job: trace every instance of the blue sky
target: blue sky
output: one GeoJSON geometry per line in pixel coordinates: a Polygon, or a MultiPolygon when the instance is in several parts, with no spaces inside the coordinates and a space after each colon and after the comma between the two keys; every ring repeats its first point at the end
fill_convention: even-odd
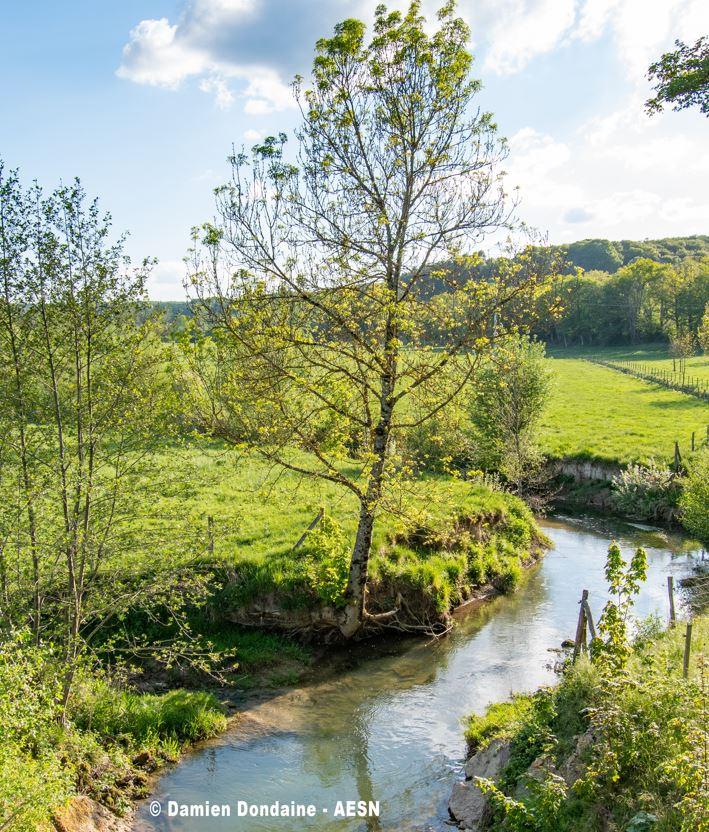
{"type": "MultiPolygon", "coordinates": [[[[0,80],[3,92],[0,154],[9,167],[19,167],[25,180],[36,178],[48,187],[77,175],[113,215],[116,229],[130,231],[128,250],[135,259],[153,255],[161,261],[150,281],[150,294],[157,299],[182,298],[181,280],[190,227],[212,217],[212,189],[228,177],[226,158],[233,143],[246,145],[277,130],[291,131],[297,122],[288,84],[294,73],[308,74],[316,38],[329,34],[335,21],[354,16],[371,21],[376,0],[125,0],[121,3],[35,0],[27,3],[5,3],[0,24],[0,80]]],[[[494,113],[501,133],[509,139],[508,182],[520,186],[520,216],[558,242],[597,236],[619,239],[709,233],[709,120],[697,112],[667,113],[649,120],[642,106],[650,91],[645,75],[648,64],[678,38],[692,41],[709,31],[709,4],[704,0],[459,0],[459,10],[472,26],[475,73],[484,83],[479,104],[494,113]]],[[[437,3],[425,0],[422,7],[432,20],[437,3]]]]}

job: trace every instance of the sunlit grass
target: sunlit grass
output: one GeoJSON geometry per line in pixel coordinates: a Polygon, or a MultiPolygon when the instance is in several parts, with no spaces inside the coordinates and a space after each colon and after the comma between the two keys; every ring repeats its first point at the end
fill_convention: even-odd
{"type": "Polygon", "coordinates": [[[558,351],[550,360],[554,379],[551,401],[541,421],[541,441],[544,452],[556,458],[571,457],[621,463],[654,460],[669,462],[673,459],[675,439],[679,442],[682,455],[690,453],[691,435],[694,430],[697,444],[704,439],[709,421],[709,406],[700,400],[580,359],[562,357],[558,351]]]}

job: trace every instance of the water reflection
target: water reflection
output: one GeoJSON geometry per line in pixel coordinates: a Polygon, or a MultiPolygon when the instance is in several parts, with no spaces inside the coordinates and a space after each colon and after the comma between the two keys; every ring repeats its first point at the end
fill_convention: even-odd
{"type": "Polygon", "coordinates": [[[191,756],[161,779],[154,796],[166,806],[169,799],[187,803],[248,801],[260,804],[295,801],[318,806],[317,817],[294,820],[270,817],[218,819],[150,818],[147,802],[138,814],[134,830],[182,830],[196,832],[236,829],[254,832],[297,829],[380,830],[449,830],[446,806],[453,779],[459,775],[464,749],[460,718],[518,690],[531,690],[554,679],[552,650],[565,638],[573,637],[581,590],[585,587],[596,619],[606,599],[603,569],[608,541],[615,536],[626,549],[643,544],[648,550],[649,576],[636,606],[639,616],[654,611],[666,612],[666,574],[682,575],[688,571],[697,548],[682,539],[654,529],[611,525],[598,520],[557,518],[544,524],[556,545],[513,598],[498,598],[467,614],[448,638],[429,644],[414,640],[301,690],[287,692],[251,707],[240,728],[191,756]],[[381,819],[333,819],[336,801],[380,801],[381,819]]]}

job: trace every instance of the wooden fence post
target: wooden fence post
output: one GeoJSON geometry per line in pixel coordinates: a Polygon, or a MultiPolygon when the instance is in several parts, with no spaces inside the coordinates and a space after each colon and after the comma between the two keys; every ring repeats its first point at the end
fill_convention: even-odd
{"type": "Polygon", "coordinates": [[[595,639],[597,636],[592,614],[587,598],[582,601],[585,613],[587,623],[591,638],[591,640],[595,639]]]}
{"type": "Polygon", "coordinates": [[[693,430],[691,437],[691,449],[693,453],[695,450],[695,433],[693,430]]]}
{"type": "Polygon", "coordinates": [[[688,621],[686,628],[683,667],[683,674],[684,678],[688,678],[691,645],[692,627],[692,623],[688,621]]]}
{"type": "Polygon", "coordinates": [[[673,587],[674,585],[673,576],[669,575],[667,578],[668,593],[669,599],[670,626],[674,626],[676,622],[676,614],[675,609],[673,587]]]}
{"type": "Polygon", "coordinates": [[[675,472],[679,472],[681,463],[681,456],[678,442],[676,439],[674,449],[674,466],[675,472]]]}
{"type": "Polygon", "coordinates": [[[588,595],[588,590],[584,589],[579,603],[580,607],[574,646],[573,659],[574,663],[585,646],[586,640],[586,626],[587,624],[586,611],[588,595]]]}
{"type": "Polygon", "coordinates": [[[213,516],[209,515],[207,519],[208,521],[208,550],[210,554],[214,554],[214,520],[213,516]]]}
{"type": "Polygon", "coordinates": [[[321,507],[316,516],[313,520],[309,525],[306,530],[301,536],[295,545],[293,550],[296,550],[302,546],[307,536],[308,532],[312,531],[318,524],[322,519],[324,515],[324,511],[321,507]]]}

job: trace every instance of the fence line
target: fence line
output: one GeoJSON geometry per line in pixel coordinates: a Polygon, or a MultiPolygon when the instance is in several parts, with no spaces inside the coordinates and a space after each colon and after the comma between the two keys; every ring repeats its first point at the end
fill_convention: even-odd
{"type": "Polygon", "coordinates": [[[705,401],[709,401],[709,381],[684,372],[666,370],[639,362],[627,361],[610,361],[592,357],[585,359],[589,362],[615,370],[652,383],[656,383],[667,388],[693,396],[705,401]]]}

